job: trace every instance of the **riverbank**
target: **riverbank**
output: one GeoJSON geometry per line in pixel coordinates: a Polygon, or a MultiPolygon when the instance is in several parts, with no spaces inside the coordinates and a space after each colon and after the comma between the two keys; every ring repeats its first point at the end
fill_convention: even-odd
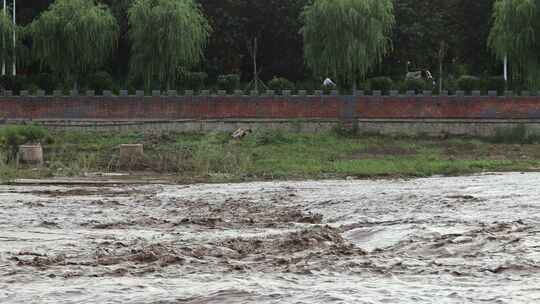
{"type": "Polygon", "coordinates": [[[214,182],[235,182],[261,180],[353,178],[408,177],[421,177],[437,175],[457,175],[477,173],[488,171],[540,171],[540,150],[534,141],[520,138],[519,134],[509,134],[495,138],[429,138],[413,137],[357,136],[345,130],[337,129],[329,132],[316,134],[302,134],[273,131],[256,131],[239,140],[232,139],[229,133],[211,133],[207,134],[164,132],[158,134],[136,133],[66,131],[49,133],[43,141],[45,163],[40,169],[4,163],[0,164],[0,176],[4,182],[19,178],[84,177],[102,173],[121,172],[134,176],[153,176],[180,183],[214,182]],[[145,151],[145,158],[129,168],[122,167],[119,161],[119,144],[143,143],[145,151]]]}

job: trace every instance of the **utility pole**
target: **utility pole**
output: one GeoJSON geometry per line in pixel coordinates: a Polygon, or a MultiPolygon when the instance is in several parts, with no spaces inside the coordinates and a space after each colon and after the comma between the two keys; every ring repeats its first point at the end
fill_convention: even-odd
{"type": "Polygon", "coordinates": [[[16,64],[16,24],[16,0],[13,0],[13,61],[13,74],[11,75],[15,76],[17,75],[16,64]]]}
{"type": "Polygon", "coordinates": [[[258,91],[258,83],[257,79],[258,79],[257,60],[257,52],[258,50],[257,37],[254,38],[253,53],[253,57],[254,77],[255,83],[254,81],[255,90],[258,91]]]}
{"type": "MultiPolygon", "coordinates": [[[[6,74],[6,65],[5,58],[2,58],[2,76],[5,76],[6,74]]],[[[6,1],[8,0],[3,0],[3,14],[6,15],[7,15],[7,5],[6,1]]],[[[3,36],[2,38],[2,47],[6,48],[5,47],[5,40],[3,36]]]]}
{"type": "Polygon", "coordinates": [[[504,68],[503,75],[505,82],[505,86],[507,89],[508,85],[508,57],[509,56],[505,55],[504,60],[504,68]]]}

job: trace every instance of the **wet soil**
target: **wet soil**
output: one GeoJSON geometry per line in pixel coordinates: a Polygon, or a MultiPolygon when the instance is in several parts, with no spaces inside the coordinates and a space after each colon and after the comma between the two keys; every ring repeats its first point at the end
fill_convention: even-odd
{"type": "Polygon", "coordinates": [[[475,176],[408,180],[288,182],[179,186],[169,185],[86,187],[48,186],[0,186],[0,303],[433,303],[435,298],[440,303],[536,303],[540,298],[540,173],[508,173],[475,176]]]}

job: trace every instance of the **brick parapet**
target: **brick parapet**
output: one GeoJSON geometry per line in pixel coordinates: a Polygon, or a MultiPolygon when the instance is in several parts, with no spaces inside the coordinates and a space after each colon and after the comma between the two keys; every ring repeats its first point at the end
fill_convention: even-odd
{"type": "Polygon", "coordinates": [[[41,92],[36,96],[25,95],[15,96],[8,93],[0,98],[0,118],[36,120],[43,119],[134,119],[224,119],[239,118],[282,119],[377,119],[540,119],[540,96],[519,96],[509,93],[505,96],[497,96],[492,93],[488,96],[472,95],[445,95],[435,96],[426,91],[419,95],[400,95],[395,92],[388,96],[382,95],[365,95],[361,92],[351,95],[308,95],[304,92],[300,95],[285,95],[271,91],[258,95],[250,95],[238,92],[231,94],[211,94],[207,92],[200,94],[191,93],[180,95],[174,91],[163,93],[155,91],[150,97],[140,93],[128,96],[125,91],[120,97],[107,93],[103,95],[88,94],[81,95],[74,91],[70,96],[61,96],[58,92],[51,96],[46,96],[41,92]]]}

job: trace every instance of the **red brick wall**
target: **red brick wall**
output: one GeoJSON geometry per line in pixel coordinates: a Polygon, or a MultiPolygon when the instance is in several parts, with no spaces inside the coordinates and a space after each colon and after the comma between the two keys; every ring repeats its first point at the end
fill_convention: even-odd
{"type": "Polygon", "coordinates": [[[48,97],[0,97],[0,118],[15,119],[184,119],[260,118],[337,118],[341,119],[352,118],[446,118],[533,119],[540,118],[540,97],[503,97],[469,96],[465,97],[447,96],[426,97],[420,96],[273,96],[266,97],[228,96],[130,97],[108,97],[104,96],[86,97],[48,97]]]}

